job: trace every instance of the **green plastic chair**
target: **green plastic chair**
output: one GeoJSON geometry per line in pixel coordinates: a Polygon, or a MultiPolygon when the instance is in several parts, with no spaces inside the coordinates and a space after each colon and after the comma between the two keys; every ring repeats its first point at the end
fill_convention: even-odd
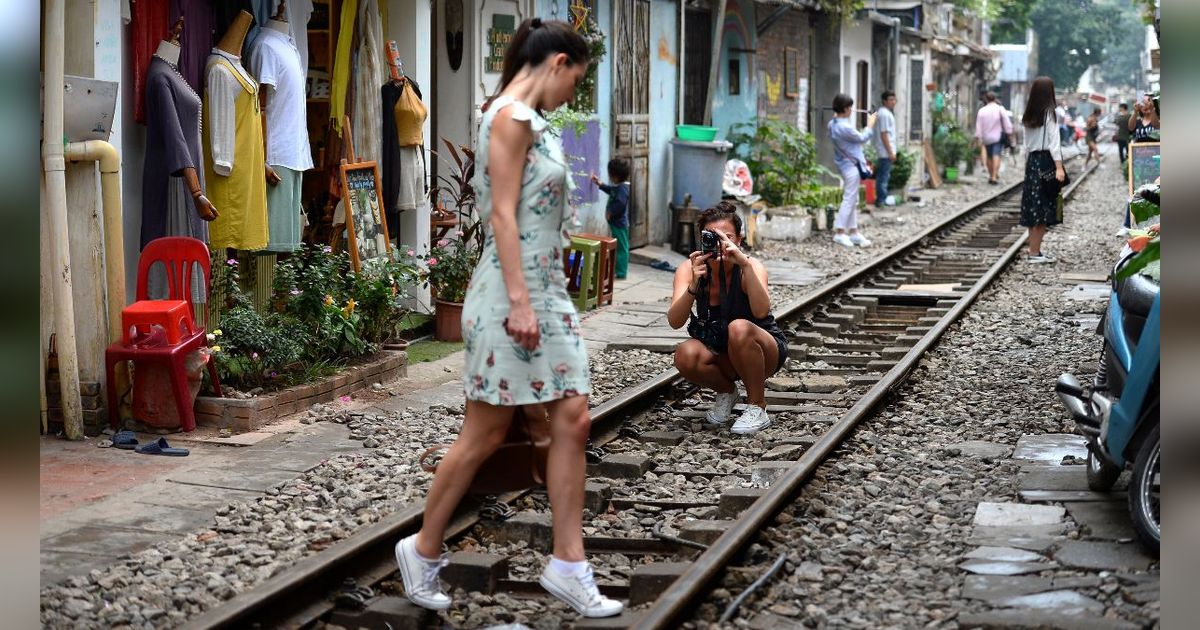
{"type": "Polygon", "coordinates": [[[601,246],[601,242],[576,236],[571,236],[571,250],[564,255],[569,257],[571,251],[580,254],[569,263],[570,267],[567,274],[568,284],[568,290],[578,311],[582,312],[597,306],[599,297],[598,268],[598,262],[601,246]]]}

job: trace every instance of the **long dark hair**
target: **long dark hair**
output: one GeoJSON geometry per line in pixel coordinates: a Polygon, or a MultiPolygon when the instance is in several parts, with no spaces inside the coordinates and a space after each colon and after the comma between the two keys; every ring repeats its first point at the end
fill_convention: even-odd
{"type": "Polygon", "coordinates": [[[1048,115],[1054,116],[1054,120],[1057,124],[1057,117],[1055,113],[1056,101],[1054,82],[1049,76],[1038,76],[1032,83],[1028,100],[1021,121],[1024,127],[1035,129],[1043,126],[1048,115]]]}
{"type": "Polygon", "coordinates": [[[708,208],[702,212],[697,221],[697,226],[698,230],[704,230],[708,224],[724,220],[731,221],[735,229],[735,236],[741,237],[742,233],[743,223],[735,205],[727,201],[721,201],[716,206],[708,208]]]}
{"type": "Polygon", "coordinates": [[[525,20],[520,24],[509,43],[504,55],[500,80],[496,93],[484,104],[483,111],[487,110],[491,103],[511,82],[525,65],[536,67],[551,56],[560,53],[565,53],[572,64],[586,63],[590,61],[590,51],[586,41],[569,23],[559,20],[544,20],[536,17],[525,20]]]}

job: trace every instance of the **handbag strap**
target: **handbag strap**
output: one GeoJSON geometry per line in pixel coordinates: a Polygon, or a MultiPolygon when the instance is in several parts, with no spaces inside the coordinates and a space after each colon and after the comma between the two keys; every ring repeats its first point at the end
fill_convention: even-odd
{"type": "Polygon", "coordinates": [[[856,158],[849,155],[839,147],[838,143],[832,132],[832,126],[829,130],[831,141],[836,151],[842,154],[847,159],[851,160],[855,164],[856,168],[862,169],[863,167],[859,165],[859,160],[856,158]]]}

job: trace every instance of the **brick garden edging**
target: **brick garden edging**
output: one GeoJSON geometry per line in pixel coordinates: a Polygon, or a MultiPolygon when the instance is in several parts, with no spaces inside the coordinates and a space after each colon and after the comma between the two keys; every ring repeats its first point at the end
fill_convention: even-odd
{"type": "Polygon", "coordinates": [[[204,396],[199,396],[195,405],[196,425],[233,429],[238,432],[253,431],[267,421],[304,410],[314,404],[329,402],[338,398],[364,389],[376,382],[385,382],[407,375],[407,353],[403,351],[390,351],[384,350],[373,361],[348,368],[338,373],[312,383],[293,387],[267,395],[246,399],[223,398],[204,396]]]}

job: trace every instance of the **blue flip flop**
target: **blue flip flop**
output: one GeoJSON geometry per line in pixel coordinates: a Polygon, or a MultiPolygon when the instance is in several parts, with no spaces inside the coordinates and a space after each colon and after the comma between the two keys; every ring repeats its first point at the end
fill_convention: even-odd
{"type": "Polygon", "coordinates": [[[151,455],[176,456],[189,456],[189,449],[170,447],[165,438],[160,438],[156,441],[139,446],[134,449],[136,453],[151,455]]]}
{"type": "Polygon", "coordinates": [[[122,430],[112,436],[111,443],[113,447],[124,450],[134,450],[139,443],[132,431],[126,430],[122,430]]]}

